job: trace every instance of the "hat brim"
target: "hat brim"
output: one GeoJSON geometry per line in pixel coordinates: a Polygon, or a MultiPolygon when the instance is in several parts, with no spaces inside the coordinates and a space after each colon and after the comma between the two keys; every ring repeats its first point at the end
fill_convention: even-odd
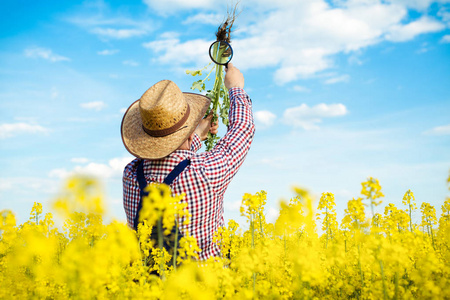
{"type": "Polygon", "coordinates": [[[148,159],[159,159],[167,156],[181,146],[186,139],[193,133],[200,121],[204,116],[210,104],[210,100],[208,97],[198,94],[184,92],[183,95],[190,107],[190,113],[188,119],[182,127],[174,133],[161,137],[153,137],[144,132],[142,125],[142,121],[139,108],[139,100],[135,101],[127,110],[123,118],[121,126],[121,133],[123,142],[127,150],[133,155],[139,158],[148,159]]]}

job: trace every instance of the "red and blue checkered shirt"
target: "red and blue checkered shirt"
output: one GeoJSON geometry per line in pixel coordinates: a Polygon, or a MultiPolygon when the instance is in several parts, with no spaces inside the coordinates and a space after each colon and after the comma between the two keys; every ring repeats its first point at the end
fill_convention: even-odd
{"type": "MultiPolygon", "coordinates": [[[[224,226],[224,217],[223,196],[230,182],[242,164],[249,150],[255,130],[252,112],[252,104],[250,99],[243,89],[233,87],[229,92],[230,99],[229,126],[226,134],[211,151],[195,154],[201,147],[201,140],[196,134],[191,145],[191,150],[177,150],[161,160],[144,160],[144,176],[148,182],[163,182],[166,176],[183,160],[190,159],[191,163],[171,184],[172,193],[177,195],[183,193],[187,194],[182,201],[187,202],[187,208],[191,216],[189,225],[178,224],[181,232],[186,232],[195,237],[200,248],[199,259],[205,260],[213,256],[220,256],[220,247],[213,242],[213,236],[218,228],[224,226]]],[[[141,159],[136,158],[125,167],[123,178],[124,206],[129,227],[133,227],[135,217],[140,198],[139,187],[136,176],[136,169],[141,159]]]]}

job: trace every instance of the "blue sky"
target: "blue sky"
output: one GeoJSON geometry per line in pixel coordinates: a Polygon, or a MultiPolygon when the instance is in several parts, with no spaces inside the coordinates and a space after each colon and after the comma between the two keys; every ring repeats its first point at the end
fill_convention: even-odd
{"type": "MultiPolygon", "coordinates": [[[[448,193],[446,182],[450,166],[450,1],[414,0],[381,0],[337,1],[310,0],[296,1],[242,0],[233,35],[234,63],[245,75],[247,92],[252,98],[257,130],[249,155],[225,195],[225,217],[239,220],[239,206],[243,194],[266,190],[268,194],[267,214],[270,221],[276,218],[279,200],[293,197],[292,185],[304,186],[319,197],[322,192],[335,193],[338,215],[342,216],[347,201],[360,195],[361,183],[371,176],[379,179],[385,194],[382,206],[393,203],[400,207],[403,195],[409,188],[415,193],[417,202],[428,202],[436,206],[438,212],[448,193]]],[[[46,211],[66,177],[74,173],[88,173],[98,176],[104,185],[109,217],[125,221],[122,205],[121,175],[124,165],[132,159],[123,146],[120,137],[120,124],[124,110],[153,84],[162,79],[174,80],[183,91],[188,91],[193,79],[185,70],[200,68],[208,63],[208,46],[215,38],[214,33],[226,14],[228,2],[215,0],[167,1],[146,0],[142,1],[3,1],[0,8],[0,209],[12,209],[20,222],[26,221],[34,201],[42,202],[46,211]]]]}

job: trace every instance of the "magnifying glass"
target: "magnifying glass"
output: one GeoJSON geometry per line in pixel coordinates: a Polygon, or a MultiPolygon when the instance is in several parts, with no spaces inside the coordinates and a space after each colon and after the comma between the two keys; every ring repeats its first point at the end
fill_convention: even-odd
{"type": "Polygon", "coordinates": [[[212,43],[209,49],[209,53],[211,60],[215,63],[219,65],[223,65],[228,68],[228,64],[231,60],[233,56],[233,50],[231,46],[228,42],[224,41],[214,41],[216,42],[212,43]]]}

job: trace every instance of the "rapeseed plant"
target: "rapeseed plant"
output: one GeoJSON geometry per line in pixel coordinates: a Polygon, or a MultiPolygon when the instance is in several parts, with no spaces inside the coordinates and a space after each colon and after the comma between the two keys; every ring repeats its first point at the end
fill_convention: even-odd
{"type": "Polygon", "coordinates": [[[361,183],[362,187],[361,194],[365,196],[370,201],[370,205],[372,214],[372,218],[375,214],[374,209],[374,205],[375,207],[381,204],[382,202],[381,200],[377,201],[375,200],[384,197],[384,195],[381,191],[381,186],[378,180],[374,178],[370,177],[365,182],[361,183]]]}
{"type": "MultiPolygon", "coordinates": [[[[336,218],[334,194],[322,193],[317,207],[319,212],[315,212],[314,197],[304,189],[296,188],[294,197],[288,202],[280,201],[280,213],[275,224],[267,223],[264,212],[268,194],[264,191],[243,195],[241,211],[250,225],[246,231],[233,220],[217,231],[213,240],[222,250],[222,256],[201,262],[196,261],[200,250],[194,237],[183,231],[177,258],[150,240],[152,228],[157,228],[159,219],[162,235],[166,234],[175,226],[181,227],[190,220],[188,210],[180,201],[183,195],[172,195],[168,187],[153,185],[148,187],[149,195],[144,202],[142,220],[136,232],[123,223],[115,221],[104,225],[102,218],[104,210],[101,186],[93,178],[76,177],[69,179],[55,201],[55,209],[64,220],[62,228],[56,228],[51,213],[44,214],[44,206],[34,202],[28,222],[17,224],[14,214],[7,210],[0,211],[0,299],[15,298],[48,299],[128,299],[133,298],[156,299],[280,299],[413,299],[450,299],[450,197],[443,202],[441,215],[438,221],[435,208],[427,202],[420,205],[421,223],[416,225],[411,217],[415,209],[414,195],[409,190],[403,198],[404,211],[393,204],[385,205],[383,214],[376,213],[367,218],[362,197],[349,200],[343,218],[339,224],[336,218]]],[[[381,187],[375,178],[365,182],[362,194],[372,202],[380,197],[381,187]]]]}
{"type": "Polygon", "coordinates": [[[409,213],[409,217],[410,231],[413,232],[412,221],[412,214],[413,210],[417,209],[416,203],[415,202],[415,198],[413,192],[410,191],[412,190],[408,190],[405,194],[403,198],[402,202],[404,205],[408,205],[407,212],[409,213]]]}
{"type": "MultiPolygon", "coordinates": [[[[326,210],[321,213],[323,216],[323,222],[322,229],[325,233],[326,241],[325,246],[327,249],[328,240],[334,239],[338,231],[338,223],[336,217],[335,202],[334,195],[328,192],[326,193],[322,193],[318,206],[318,210],[326,210]]],[[[317,220],[320,220],[320,215],[318,215],[317,220]]]]}

